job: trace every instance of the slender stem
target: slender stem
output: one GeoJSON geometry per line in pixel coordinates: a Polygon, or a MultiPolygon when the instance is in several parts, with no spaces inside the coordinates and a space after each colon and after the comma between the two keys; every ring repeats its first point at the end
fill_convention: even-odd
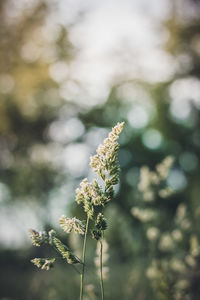
{"type": "Polygon", "coordinates": [[[79,270],[73,265],[71,265],[78,274],[81,274],[79,270]]]}
{"type": "Polygon", "coordinates": [[[80,277],[80,300],[84,299],[83,298],[83,291],[84,277],[85,265],[85,261],[86,245],[87,237],[89,222],[89,217],[87,216],[86,228],[85,230],[84,241],[83,245],[82,260],[82,271],[80,277]]]}
{"type": "Polygon", "coordinates": [[[104,291],[103,276],[103,271],[102,273],[103,269],[103,258],[102,254],[103,250],[103,241],[102,243],[103,239],[103,231],[102,234],[102,240],[100,242],[100,278],[101,294],[101,299],[104,300],[104,291]]]}

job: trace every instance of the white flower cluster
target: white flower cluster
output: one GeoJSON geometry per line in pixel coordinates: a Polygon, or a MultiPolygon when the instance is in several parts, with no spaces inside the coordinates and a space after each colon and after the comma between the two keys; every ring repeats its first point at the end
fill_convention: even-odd
{"type": "MultiPolygon", "coordinates": [[[[121,122],[116,125],[109,134],[107,138],[103,141],[105,142],[99,146],[97,150],[97,154],[91,157],[91,160],[90,165],[92,168],[94,172],[98,173],[99,176],[105,181],[106,178],[112,176],[110,177],[115,177],[114,174],[118,176],[119,168],[117,160],[117,151],[119,147],[117,140],[119,137],[119,135],[123,129],[124,123],[125,122],[121,122]]],[[[117,182],[112,184],[116,184],[118,181],[116,177],[116,179],[117,182]]]]}
{"type": "Polygon", "coordinates": [[[50,259],[44,258],[34,258],[36,259],[32,259],[31,262],[36,266],[41,269],[49,271],[47,270],[50,270],[53,266],[53,264],[55,260],[55,258],[50,259]]]}
{"type": "Polygon", "coordinates": [[[59,221],[60,225],[65,232],[67,233],[71,233],[73,230],[76,233],[83,235],[84,235],[85,229],[85,227],[83,223],[78,219],[74,217],[72,218],[68,218],[64,215],[60,217],[59,221]]]}
{"type": "Polygon", "coordinates": [[[174,159],[172,156],[167,156],[161,163],[156,166],[157,173],[159,177],[159,179],[164,180],[166,179],[169,173],[169,171],[172,165],[173,165],[174,159]]]}
{"type": "Polygon", "coordinates": [[[162,251],[170,251],[174,249],[175,245],[175,243],[170,233],[171,232],[164,232],[161,236],[159,243],[159,249],[162,251]]]}
{"type": "MultiPolygon", "coordinates": [[[[68,233],[74,232],[84,236],[84,241],[82,261],[70,251],[70,249],[57,238],[55,230],[51,230],[48,232],[38,232],[34,230],[29,230],[33,245],[40,246],[46,243],[52,246],[62,257],[68,264],[74,264],[81,263],[83,267],[81,275],[84,274],[85,254],[87,234],[88,235],[89,219],[93,219],[93,230],[91,230],[92,236],[97,241],[103,237],[103,232],[107,227],[106,219],[104,218],[103,211],[105,204],[111,200],[114,192],[113,186],[119,182],[119,168],[117,158],[117,151],[119,146],[117,142],[119,135],[123,128],[124,123],[118,123],[112,130],[104,141],[103,145],[100,145],[97,150],[97,154],[92,157],[90,165],[94,171],[98,173],[103,180],[105,189],[101,188],[96,179],[91,184],[86,177],[80,184],[80,188],[76,189],[76,200],[78,204],[82,204],[87,215],[86,225],[81,221],[75,217],[69,218],[63,215],[59,220],[60,225],[65,232],[68,233]]],[[[55,258],[50,259],[42,258],[36,258],[31,261],[37,266],[42,269],[49,270],[53,265],[55,258]]],[[[81,281],[83,286],[83,275],[81,281]]],[[[101,244],[102,246],[102,239],[101,244]]]]}
{"type": "Polygon", "coordinates": [[[158,187],[158,194],[161,198],[165,198],[169,197],[172,193],[172,190],[167,186],[163,188],[159,188],[159,186],[163,181],[167,179],[169,172],[174,160],[172,156],[167,156],[161,163],[156,166],[156,171],[150,171],[148,167],[144,166],[141,168],[140,179],[138,186],[139,191],[142,193],[144,201],[153,201],[155,197],[155,187],[158,187]]]}
{"type": "Polygon", "coordinates": [[[32,229],[29,229],[30,239],[31,237],[32,243],[33,245],[39,247],[43,244],[48,243],[48,236],[46,232],[44,231],[42,231],[38,232],[32,229]]]}
{"type": "Polygon", "coordinates": [[[156,227],[149,227],[146,232],[146,237],[147,235],[148,240],[153,241],[158,239],[160,232],[160,230],[156,227]]]}
{"type": "Polygon", "coordinates": [[[91,184],[86,177],[80,184],[80,188],[76,188],[76,200],[78,204],[83,204],[85,212],[86,212],[90,219],[94,218],[96,207],[103,208],[105,204],[111,200],[114,193],[113,186],[119,182],[119,167],[117,157],[117,151],[119,147],[117,140],[123,128],[124,122],[117,124],[112,130],[104,141],[104,143],[99,146],[97,150],[97,154],[91,157],[90,165],[95,173],[96,172],[102,178],[105,184],[105,190],[103,191],[101,187],[95,179],[91,184]]]}
{"type": "Polygon", "coordinates": [[[92,183],[88,182],[88,180],[86,177],[80,184],[80,188],[77,188],[76,191],[76,200],[78,204],[86,202],[93,202],[91,203],[97,206],[100,205],[103,205],[105,200],[107,200],[103,196],[102,190],[97,181],[95,179],[92,183]]]}
{"type": "Polygon", "coordinates": [[[181,203],[177,208],[175,219],[175,223],[183,230],[187,230],[191,227],[191,223],[188,217],[187,212],[187,208],[185,204],[181,203]]]}
{"type": "Polygon", "coordinates": [[[149,208],[144,209],[135,207],[134,206],[131,210],[132,215],[138,219],[142,222],[148,222],[153,220],[154,218],[155,220],[156,215],[154,210],[149,208]]]}

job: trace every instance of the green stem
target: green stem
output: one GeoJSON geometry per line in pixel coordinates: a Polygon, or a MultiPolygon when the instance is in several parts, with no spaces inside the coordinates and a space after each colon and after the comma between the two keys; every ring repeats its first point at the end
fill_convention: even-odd
{"type": "Polygon", "coordinates": [[[101,299],[104,300],[104,291],[103,276],[103,271],[102,273],[103,267],[103,259],[102,255],[103,245],[102,241],[103,239],[103,231],[102,233],[102,240],[100,242],[100,278],[101,294],[101,299]]]}
{"type": "Polygon", "coordinates": [[[83,291],[84,277],[85,265],[85,261],[86,245],[87,237],[89,222],[89,217],[87,216],[86,228],[85,230],[84,241],[83,245],[82,260],[82,271],[80,277],[80,300],[84,299],[83,298],[83,291]]]}

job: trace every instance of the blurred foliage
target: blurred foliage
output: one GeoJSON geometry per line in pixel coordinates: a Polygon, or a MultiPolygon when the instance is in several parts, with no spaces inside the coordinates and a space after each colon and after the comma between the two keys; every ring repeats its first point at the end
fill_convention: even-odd
{"type": "MultiPolygon", "coordinates": [[[[109,277],[105,284],[107,299],[136,299],[141,300],[184,299],[199,300],[200,228],[199,223],[200,205],[199,201],[200,187],[199,159],[200,155],[200,91],[200,18],[191,17],[188,11],[179,12],[175,6],[168,21],[163,24],[170,34],[164,50],[172,55],[177,65],[176,71],[170,81],[154,84],[133,80],[118,82],[112,87],[106,103],[86,108],[72,100],[63,98],[60,92],[60,80],[52,69],[57,63],[68,66],[76,56],[76,51],[69,41],[67,29],[59,25],[50,39],[45,29],[48,15],[53,8],[48,2],[42,1],[17,16],[13,15],[10,9],[14,3],[10,0],[0,2],[0,164],[0,180],[1,194],[6,190],[0,204],[2,208],[11,207],[18,201],[26,205],[33,202],[47,210],[42,216],[43,227],[48,228],[52,222],[49,213],[49,205],[52,195],[56,198],[58,190],[64,187],[66,200],[63,208],[67,208],[72,196],[64,186],[68,183],[74,187],[84,174],[74,176],[62,163],[62,149],[69,145],[87,143],[89,134],[93,140],[98,136],[102,137],[107,130],[119,121],[125,120],[126,126],[120,141],[121,146],[119,154],[121,169],[121,183],[115,201],[107,210],[110,222],[106,239],[109,245],[109,277]],[[146,165],[152,170],[168,155],[172,155],[175,160],[165,184],[175,191],[164,200],[156,190],[152,201],[145,201],[138,187],[141,166],[146,165]],[[66,138],[54,139],[55,134],[65,134],[62,124],[72,119],[83,129],[81,134],[71,138],[68,127],[66,138]],[[142,221],[132,214],[132,207],[138,207],[143,213],[148,208],[157,216],[154,220],[142,221]],[[135,119],[139,113],[144,116],[143,123],[138,126],[135,119]],[[166,247],[161,246],[161,240],[166,247]]],[[[37,271],[28,261],[35,256],[42,256],[44,252],[33,253],[33,249],[7,249],[2,245],[0,256],[1,271],[0,292],[0,299],[77,299],[78,287],[79,283],[75,272],[59,263],[50,273],[37,271]]],[[[94,263],[90,257],[94,257],[95,246],[92,242],[88,249],[88,271],[87,284],[98,285],[93,269],[94,263]]],[[[72,203],[71,210],[79,218],[80,212],[72,203]]],[[[200,12],[197,1],[190,2],[196,12],[200,12]]],[[[70,239],[69,244],[80,243],[75,239],[70,239]]],[[[58,198],[56,206],[63,205],[58,198]]],[[[97,145],[92,144],[91,153],[97,145]]],[[[87,299],[96,299],[93,295],[87,299]]],[[[66,76],[66,82],[71,79],[66,76]]],[[[35,209],[36,216],[39,209],[35,209]]]]}

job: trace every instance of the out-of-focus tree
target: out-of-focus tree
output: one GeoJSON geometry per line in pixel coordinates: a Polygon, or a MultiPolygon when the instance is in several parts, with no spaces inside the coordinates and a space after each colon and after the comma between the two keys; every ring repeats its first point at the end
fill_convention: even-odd
{"type": "Polygon", "coordinates": [[[56,73],[55,67],[64,68],[72,58],[74,54],[73,49],[68,40],[68,34],[66,28],[57,26],[57,32],[50,37],[51,33],[47,27],[47,22],[46,18],[51,8],[44,1],[30,7],[26,7],[16,16],[12,6],[18,5],[10,1],[2,1],[1,6],[0,31],[1,38],[0,45],[1,50],[0,55],[0,95],[1,99],[0,110],[1,154],[0,153],[1,180],[2,184],[8,185],[12,199],[22,198],[28,196],[33,198],[40,199],[40,204],[45,203],[49,196],[49,192],[63,177],[58,175],[59,167],[55,166],[52,158],[54,149],[56,146],[48,135],[48,130],[50,125],[58,116],[60,110],[64,104],[58,93],[58,83],[52,78],[51,73],[56,73]]]}
{"type": "MultiPolygon", "coordinates": [[[[0,2],[0,173],[1,239],[0,257],[1,265],[1,278],[0,297],[27,299],[47,299],[66,298],[66,291],[58,296],[54,290],[55,276],[45,282],[43,275],[38,281],[37,274],[29,266],[31,255],[27,250],[16,251],[15,247],[23,249],[27,239],[21,238],[19,231],[27,231],[26,225],[30,217],[35,223],[36,218],[42,228],[52,222],[48,207],[51,196],[57,200],[57,191],[62,183],[67,181],[67,175],[60,158],[57,162],[56,157],[62,156],[60,145],[51,138],[52,124],[58,121],[62,111],[62,118],[66,120],[73,115],[73,105],[68,105],[59,95],[59,80],[67,79],[68,64],[73,59],[75,52],[68,38],[68,32],[66,28],[60,25],[51,26],[47,18],[54,8],[46,1],[41,1],[26,3],[9,0],[0,2]],[[49,292],[44,292],[45,285],[51,285],[49,292]]],[[[69,299],[71,294],[70,287],[67,292],[69,299]]],[[[67,198],[67,189],[62,197],[67,198]]],[[[43,255],[40,251],[35,255],[43,255]]],[[[67,206],[67,199],[63,206],[67,206]]]]}

